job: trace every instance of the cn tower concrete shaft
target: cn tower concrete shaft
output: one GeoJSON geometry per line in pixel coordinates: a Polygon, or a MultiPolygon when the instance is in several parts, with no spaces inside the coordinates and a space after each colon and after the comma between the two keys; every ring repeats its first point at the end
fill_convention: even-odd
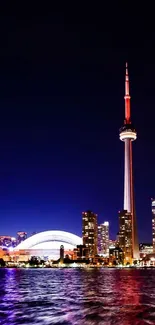
{"type": "Polygon", "coordinates": [[[132,187],[131,180],[132,170],[131,166],[132,152],[131,152],[132,150],[131,139],[126,139],[124,140],[125,148],[125,159],[124,164],[125,162],[124,171],[124,210],[127,210],[128,212],[132,212],[132,203],[131,192],[132,192],[131,185],[132,187]]]}
{"type": "Polygon", "coordinates": [[[133,170],[132,149],[132,141],[136,141],[137,135],[136,131],[131,122],[130,105],[129,84],[129,83],[128,67],[126,63],[125,89],[125,118],[123,127],[120,130],[120,140],[124,141],[125,149],[124,173],[124,210],[127,210],[127,212],[131,213],[132,221],[132,254],[134,259],[138,259],[139,257],[139,250],[137,232],[136,216],[135,207],[134,195],[133,174],[133,170]]]}

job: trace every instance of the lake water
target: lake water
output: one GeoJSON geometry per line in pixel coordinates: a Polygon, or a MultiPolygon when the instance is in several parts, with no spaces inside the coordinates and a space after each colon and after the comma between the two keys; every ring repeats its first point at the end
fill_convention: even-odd
{"type": "Polygon", "coordinates": [[[155,269],[144,270],[128,269],[123,270],[113,269],[22,269],[0,269],[0,324],[27,324],[42,324],[46,325],[53,324],[61,324],[65,325],[74,324],[103,324],[109,325],[113,324],[132,325],[155,324],[155,269]]]}

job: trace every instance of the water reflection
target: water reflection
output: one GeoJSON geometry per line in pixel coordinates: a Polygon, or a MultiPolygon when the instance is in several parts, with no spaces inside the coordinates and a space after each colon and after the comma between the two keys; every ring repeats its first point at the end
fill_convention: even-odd
{"type": "Polygon", "coordinates": [[[0,269],[0,324],[4,325],[31,324],[78,324],[82,325],[105,324],[109,325],[115,324],[132,325],[155,324],[155,270],[127,270],[105,269],[100,270],[96,269],[81,270],[75,269],[0,269]]]}

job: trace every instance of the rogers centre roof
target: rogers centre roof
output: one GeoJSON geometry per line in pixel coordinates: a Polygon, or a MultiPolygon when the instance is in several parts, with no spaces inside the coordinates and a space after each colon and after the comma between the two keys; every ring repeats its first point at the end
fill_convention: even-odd
{"type": "Polygon", "coordinates": [[[46,231],[38,233],[28,238],[13,249],[16,250],[20,250],[37,249],[41,250],[42,249],[56,249],[60,248],[60,245],[64,245],[65,250],[66,249],[74,249],[77,245],[81,245],[82,244],[82,240],[83,239],[78,236],[68,232],[62,231],[57,231],[55,230],[51,231],[46,231]]]}

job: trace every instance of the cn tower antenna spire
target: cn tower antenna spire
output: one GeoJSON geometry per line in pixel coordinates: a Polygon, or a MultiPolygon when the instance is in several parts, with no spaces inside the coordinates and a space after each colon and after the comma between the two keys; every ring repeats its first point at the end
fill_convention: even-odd
{"type": "Polygon", "coordinates": [[[130,105],[130,101],[129,86],[129,79],[128,68],[128,64],[126,61],[126,67],[125,82],[125,98],[124,96],[125,102],[125,124],[131,124],[131,120],[130,105]]]}
{"type": "Polygon", "coordinates": [[[128,75],[128,63],[126,61],[126,75],[128,75]]]}

